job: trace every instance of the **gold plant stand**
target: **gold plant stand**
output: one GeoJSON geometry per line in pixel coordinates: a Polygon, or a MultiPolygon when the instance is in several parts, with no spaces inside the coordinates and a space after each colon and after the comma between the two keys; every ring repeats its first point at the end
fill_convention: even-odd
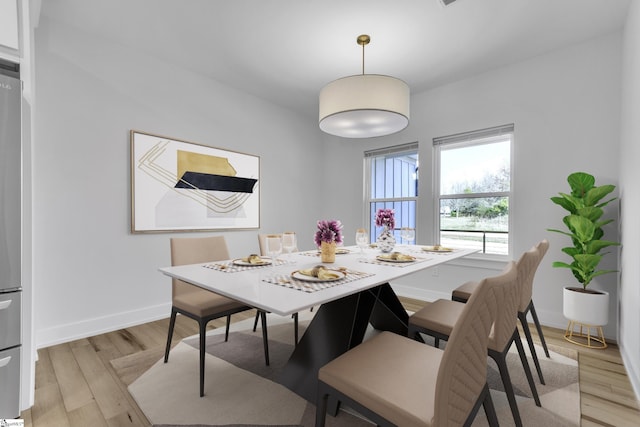
{"type": "Polygon", "coordinates": [[[607,348],[607,344],[603,332],[602,326],[596,326],[585,324],[570,320],[564,336],[566,340],[574,344],[593,349],[603,349],[607,348]],[[596,335],[592,335],[591,331],[593,329],[596,335]],[[579,332],[577,332],[575,328],[579,326],[579,332]]]}

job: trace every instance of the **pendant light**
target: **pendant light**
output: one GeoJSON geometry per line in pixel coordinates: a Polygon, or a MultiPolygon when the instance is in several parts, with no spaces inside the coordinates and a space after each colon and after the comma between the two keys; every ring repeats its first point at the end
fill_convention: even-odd
{"type": "Polygon", "coordinates": [[[390,76],[371,74],[365,74],[364,61],[364,48],[370,41],[370,35],[359,35],[356,42],[362,46],[362,74],[340,78],[326,85],[321,91],[319,97],[319,126],[322,131],[334,135],[347,138],[365,138],[382,136],[392,134],[402,130],[409,124],[410,93],[409,88],[404,81],[390,76]]]}

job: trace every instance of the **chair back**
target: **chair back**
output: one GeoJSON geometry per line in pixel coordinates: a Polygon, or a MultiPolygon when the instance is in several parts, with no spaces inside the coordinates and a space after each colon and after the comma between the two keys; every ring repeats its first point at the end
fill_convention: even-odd
{"type": "Polygon", "coordinates": [[[266,237],[270,235],[277,235],[281,237],[281,234],[277,233],[271,233],[267,234],[265,233],[263,234],[258,234],[259,247],[261,256],[267,256],[268,254],[266,243],[266,237]]]}
{"type": "Polygon", "coordinates": [[[433,425],[441,426],[448,425],[463,425],[487,382],[487,344],[489,335],[504,288],[510,283],[516,280],[517,274],[515,262],[511,261],[500,275],[482,280],[466,304],[462,313],[455,325],[446,346],[437,376],[434,419],[433,425]]]}
{"type": "Polygon", "coordinates": [[[500,302],[493,327],[489,337],[488,347],[498,352],[502,352],[506,346],[510,343],[516,327],[518,310],[522,288],[529,279],[537,266],[539,262],[539,251],[536,246],[521,255],[516,264],[517,278],[505,286],[500,302]]]}
{"type": "MultiPolygon", "coordinates": [[[[225,260],[230,258],[226,242],[224,236],[211,236],[213,237],[195,238],[170,238],[171,252],[171,265],[175,266],[225,260]]],[[[172,281],[172,297],[182,294],[198,291],[201,289],[175,278],[172,281]]]]}
{"type": "Polygon", "coordinates": [[[532,295],[533,285],[535,274],[541,262],[549,247],[549,243],[547,239],[544,239],[536,245],[534,248],[538,249],[538,258],[536,263],[534,267],[530,272],[528,277],[521,284],[520,294],[520,298],[518,310],[520,312],[525,312],[530,303],[532,299],[532,295]]]}

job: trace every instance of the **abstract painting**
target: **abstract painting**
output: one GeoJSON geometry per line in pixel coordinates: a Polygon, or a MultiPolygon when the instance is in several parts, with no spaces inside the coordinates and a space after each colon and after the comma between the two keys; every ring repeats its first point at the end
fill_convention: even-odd
{"type": "Polygon", "coordinates": [[[259,191],[260,158],[256,156],[131,130],[130,134],[131,152],[131,231],[135,233],[173,231],[196,231],[234,229],[259,229],[260,196],[259,191]]]}

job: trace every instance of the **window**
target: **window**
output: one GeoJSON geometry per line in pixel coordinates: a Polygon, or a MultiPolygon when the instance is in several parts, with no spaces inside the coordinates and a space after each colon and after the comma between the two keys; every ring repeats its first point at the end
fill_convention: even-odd
{"type": "Polygon", "coordinates": [[[509,255],[509,221],[511,190],[511,156],[514,126],[507,125],[499,127],[434,139],[436,173],[435,178],[436,212],[435,216],[439,233],[439,243],[444,246],[474,248],[485,254],[509,255]]]}
{"type": "Polygon", "coordinates": [[[405,227],[416,228],[416,208],[418,192],[418,143],[413,143],[379,150],[365,152],[366,187],[365,194],[365,204],[368,208],[365,217],[370,236],[370,241],[374,241],[383,229],[375,226],[375,217],[377,210],[382,208],[395,209],[395,223],[394,236],[398,243],[404,243],[400,236],[400,228],[405,227]]]}

